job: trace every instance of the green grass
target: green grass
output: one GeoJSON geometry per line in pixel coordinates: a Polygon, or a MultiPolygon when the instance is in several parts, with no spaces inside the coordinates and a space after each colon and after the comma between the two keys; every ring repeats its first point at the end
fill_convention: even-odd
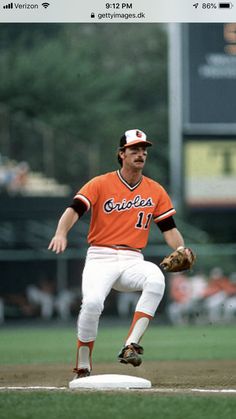
{"type": "Polygon", "coordinates": [[[236,405],[236,401],[231,397],[220,396],[200,397],[186,395],[178,396],[169,396],[134,394],[119,394],[99,392],[89,394],[57,393],[46,393],[42,392],[34,393],[19,393],[8,393],[0,394],[0,415],[1,419],[8,419],[12,418],[23,419],[38,419],[47,418],[68,419],[72,418],[87,419],[102,419],[106,418],[119,419],[142,419],[146,418],[169,419],[214,419],[217,417],[221,419],[230,419],[234,417],[236,405]]]}
{"type": "MultiPolygon", "coordinates": [[[[213,419],[217,417],[221,419],[230,419],[235,416],[236,406],[236,398],[232,396],[218,395],[214,394],[208,395],[173,394],[169,396],[158,393],[110,392],[43,392],[5,391],[0,394],[0,419],[39,419],[43,417],[50,419],[78,418],[95,419],[103,418],[122,419],[141,419],[145,418],[170,419],[213,419]]],[[[163,327],[154,324],[148,330],[142,342],[145,348],[145,360],[181,360],[236,359],[236,336],[234,327],[207,326],[203,327],[185,327],[181,328],[163,327]]],[[[72,325],[67,327],[29,328],[2,329],[0,333],[0,365],[60,363],[73,365],[75,356],[76,344],[76,336],[75,327],[72,325]]],[[[94,362],[113,362],[127,332],[128,327],[100,327],[94,353],[94,362]]]]}
{"type": "MultiPolygon", "coordinates": [[[[236,359],[236,338],[235,327],[216,326],[198,327],[185,327],[181,328],[163,327],[157,325],[149,328],[144,337],[142,343],[145,348],[145,360],[179,360],[230,359],[236,359]]],[[[113,352],[119,348],[123,338],[126,334],[128,330],[121,328],[111,330],[107,329],[103,329],[99,335],[96,345],[96,354],[98,361],[104,361],[108,358],[109,362],[113,360],[113,352]],[[109,343],[111,346],[111,350],[107,355],[106,347],[109,343]]]]}
{"type": "MultiPolygon", "coordinates": [[[[193,327],[176,328],[168,327],[161,327],[157,325],[153,325],[146,333],[142,341],[145,348],[145,360],[173,360],[236,359],[236,335],[234,326],[223,327],[217,326],[193,327]]],[[[3,329],[0,333],[0,364],[4,365],[13,364],[48,363],[74,363],[75,352],[76,348],[76,337],[75,328],[71,327],[64,328],[29,328],[3,329]]],[[[113,328],[104,327],[100,328],[94,351],[94,362],[113,362],[116,355],[122,345],[128,329],[124,327],[115,327],[113,328]]]]}

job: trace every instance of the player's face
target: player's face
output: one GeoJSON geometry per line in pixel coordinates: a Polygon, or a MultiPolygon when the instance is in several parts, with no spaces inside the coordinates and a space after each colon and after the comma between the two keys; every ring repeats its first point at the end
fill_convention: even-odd
{"type": "Polygon", "coordinates": [[[123,160],[123,167],[127,167],[135,169],[141,169],[144,167],[146,160],[147,156],[147,152],[146,147],[140,146],[130,146],[132,147],[128,147],[122,152],[121,157],[123,160]]]}

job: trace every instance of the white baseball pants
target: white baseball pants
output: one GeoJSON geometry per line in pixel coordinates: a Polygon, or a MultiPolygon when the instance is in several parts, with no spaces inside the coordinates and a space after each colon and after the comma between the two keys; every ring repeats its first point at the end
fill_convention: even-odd
{"type": "Polygon", "coordinates": [[[158,266],[151,262],[145,261],[143,255],[139,252],[127,250],[120,250],[104,247],[91,246],[88,250],[82,278],[82,294],[83,298],[80,313],[78,319],[78,338],[83,342],[88,342],[96,340],[99,319],[104,307],[104,301],[112,289],[125,292],[134,291],[142,291],[135,310],[153,316],[163,296],[165,287],[164,276],[158,266]]]}

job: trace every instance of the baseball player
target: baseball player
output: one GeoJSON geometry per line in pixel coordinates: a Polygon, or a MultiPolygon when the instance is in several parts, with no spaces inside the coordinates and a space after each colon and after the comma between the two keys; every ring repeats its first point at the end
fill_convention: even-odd
{"type": "Polygon", "coordinates": [[[67,233],[81,216],[87,211],[91,210],[91,221],[88,236],[89,247],[87,253],[82,279],[82,304],[78,319],[78,344],[76,365],[74,369],[77,378],[89,376],[92,368],[92,353],[97,334],[99,319],[104,307],[104,301],[112,289],[122,292],[141,291],[141,295],[137,303],[131,325],[123,347],[118,355],[118,359],[121,363],[139,366],[142,361],[143,348],[139,344],[163,296],[165,286],[164,275],[158,266],[153,263],[144,260],[142,250],[147,244],[151,220],[158,226],[170,248],[175,249],[184,247],[183,237],[176,227],[173,216],[176,212],[170,198],[164,188],[158,183],[142,174],[147,157],[147,150],[152,144],[147,138],[145,133],[137,129],[127,130],[121,138],[117,156],[121,169],[95,177],[87,183],[75,194],[73,202],[65,211],[59,221],[55,234],[50,243],[48,248],[58,254],[67,248],[67,233]]]}

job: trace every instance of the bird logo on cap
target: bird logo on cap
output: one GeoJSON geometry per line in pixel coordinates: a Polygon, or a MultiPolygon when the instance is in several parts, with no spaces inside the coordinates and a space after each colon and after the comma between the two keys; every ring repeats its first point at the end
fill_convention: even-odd
{"type": "Polygon", "coordinates": [[[141,132],[137,130],[136,132],[136,136],[139,138],[142,138],[142,133],[141,132]]]}

